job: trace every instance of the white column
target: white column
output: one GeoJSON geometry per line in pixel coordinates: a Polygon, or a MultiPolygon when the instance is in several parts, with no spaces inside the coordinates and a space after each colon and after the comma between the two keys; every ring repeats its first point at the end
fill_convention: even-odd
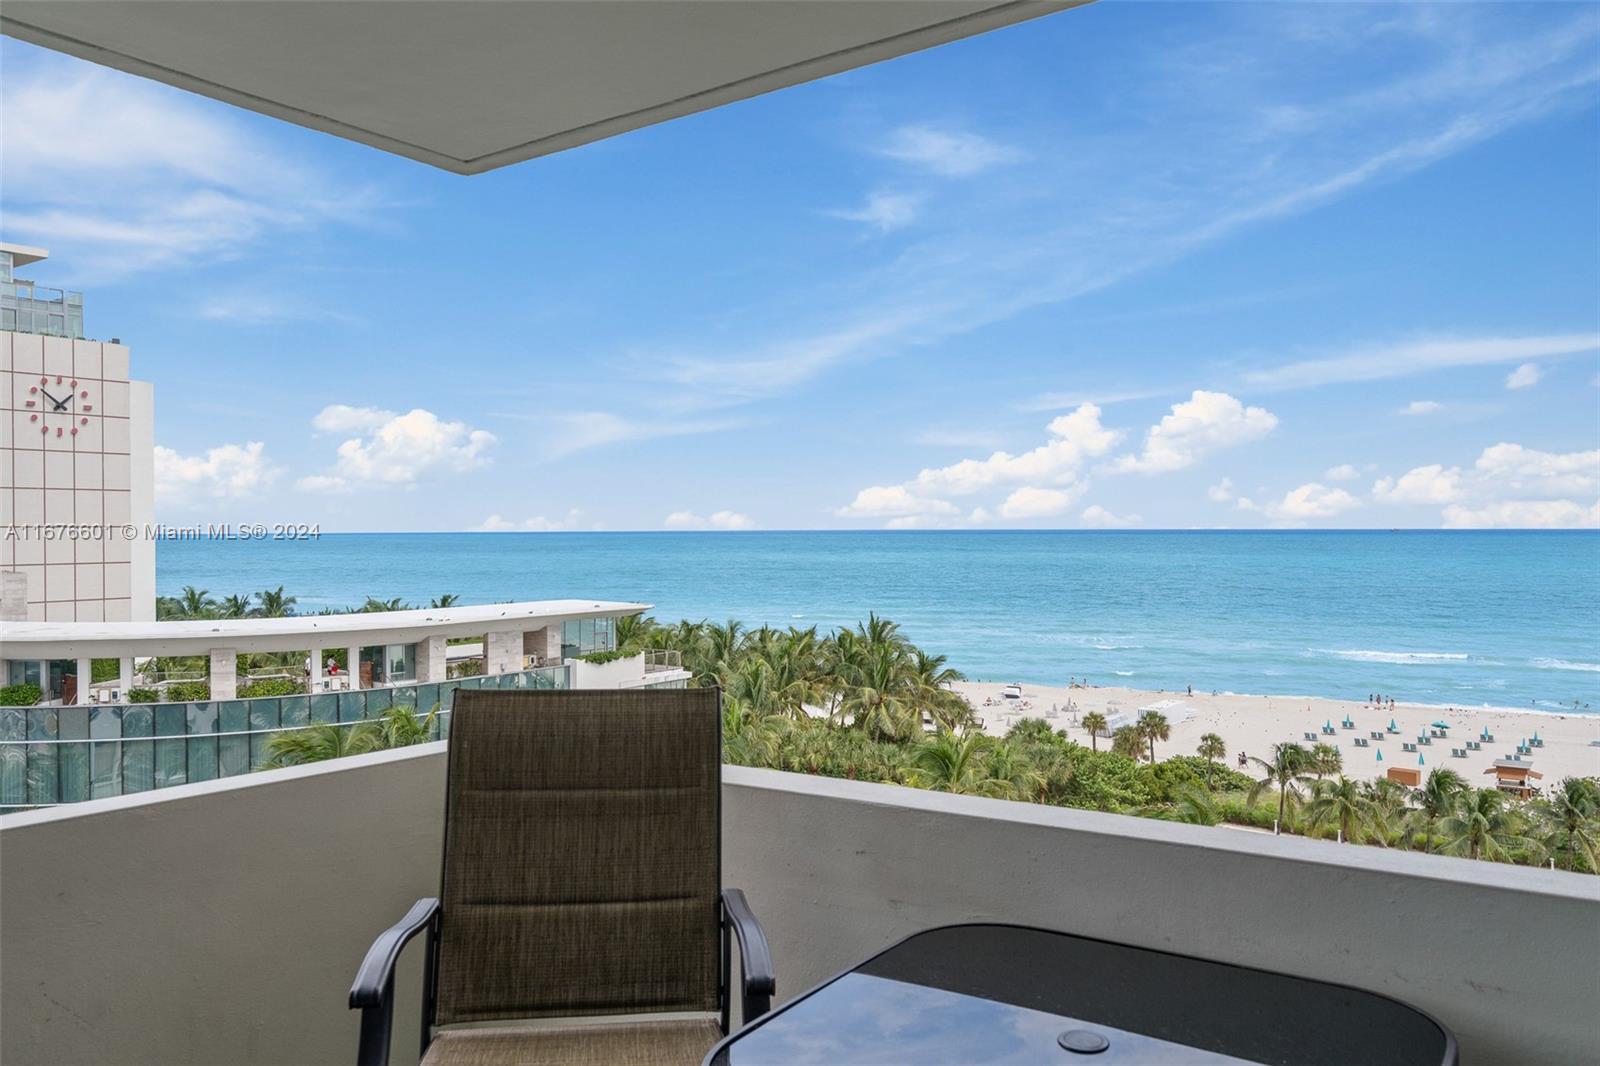
{"type": "Polygon", "coordinates": [[[214,648],[209,651],[209,679],[210,699],[215,700],[231,700],[237,698],[237,650],[229,648],[214,648]]]}
{"type": "Polygon", "coordinates": [[[39,684],[46,696],[50,696],[50,673],[48,660],[39,660],[37,664],[40,679],[39,684]]]}
{"type": "Polygon", "coordinates": [[[134,667],[134,661],[131,656],[120,658],[118,680],[119,700],[127,703],[129,690],[133,687],[134,667]]]}
{"type": "Polygon", "coordinates": [[[446,680],[446,638],[442,636],[430,636],[416,643],[416,678],[419,683],[434,683],[446,680]]]}
{"type": "Polygon", "coordinates": [[[348,682],[348,689],[355,690],[360,688],[360,646],[352,646],[347,648],[348,682]]]}
{"type": "Polygon", "coordinates": [[[314,646],[309,652],[308,677],[308,692],[315,693],[321,691],[323,678],[323,649],[314,646]]]}
{"type": "Polygon", "coordinates": [[[79,705],[87,705],[90,701],[90,687],[92,683],[92,660],[85,658],[78,658],[76,668],[77,676],[75,702],[79,705]]]}
{"type": "Polygon", "coordinates": [[[491,675],[508,673],[518,671],[521,665],[522,635],[520,631],[501,631],[487,632],[485,643],[485,673],[491,675]]]}

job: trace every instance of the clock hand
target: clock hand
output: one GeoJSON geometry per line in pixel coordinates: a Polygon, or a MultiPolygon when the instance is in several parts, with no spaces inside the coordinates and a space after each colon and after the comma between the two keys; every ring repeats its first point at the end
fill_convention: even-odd
{"type": "Polygon", "coordinates": [[[40,392],[53,403],[59,404],[61,402],[58,400],[45,389],[41,388],[40,392]]]}

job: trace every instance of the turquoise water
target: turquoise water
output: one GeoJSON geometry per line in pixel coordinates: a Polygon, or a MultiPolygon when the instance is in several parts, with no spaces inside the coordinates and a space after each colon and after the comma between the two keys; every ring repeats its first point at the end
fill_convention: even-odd
{"type": "Polygon", "coordinates": [[[856,532],[461,534],[349,534],[303,542],[175,541],[158,546],[158,589],[167,595],[190,583],[219,597],[284,584],[303,610],[358,604],[368,595],[417,603],[450,591],[467,603],[570,597],[645,601],[658,619],[699,618],[830,628],[877,612],[898,621],[909,636],[975,678],[1059,684],[1076,674],[1095,683],[1365,699],[1371,693],[1430,703],[1572,709],[1574,700],[1600,712],[1600,534],[1581,532],[1271,532],[856,532]]]}

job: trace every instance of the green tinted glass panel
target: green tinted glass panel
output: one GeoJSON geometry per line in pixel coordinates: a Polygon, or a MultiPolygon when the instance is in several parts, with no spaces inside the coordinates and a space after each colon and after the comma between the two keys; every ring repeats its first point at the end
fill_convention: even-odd
{"type": "Polygon", "coordinates": [[[338,693],[339,722],[352,722],[361,720],[365,715],[366,701],[364,692],[360,691],[338,693]]]}
{"type": "Polygon", "coordinates": [[[91,798],[90,779],[90,747],[87,743],[57,744],[60,799],[65,803],[82,801],[91,798]]]}
{"type": "Polygon", "coordinates": [[[297,697],[284,697],[280,704],[280,717],[281,725],[286,728],[307,726],[310,722],[310,697],[297,697]]]}
{"type": "Polygon", "coordinates": [[[250,771],[250,751],[249,738],[245,736],[220,736],[218,740],[218,777],[236,776],[250,771]]]}
{"type": "Polygon", "coordinates": [[[215,779],[219,772],[218,751],[219,740],[215,736],[187,740],[188,753],[187,778],[189,782],[205,781],[215,779]]]}
{"type": "Polygon", "coordinates": [[[58,735],[58,708],[39,708],[28,709],[27,718],[27,734],[29,740],[41,740],[56,739],[58,735]]]}
{"type": "Polygon", "coordinates": [[[159,704],[154,707],[155,735],[159,737],[183,736],[187,732],[188,704],[159,704]]]}
{"type": "Polygon", "coordinates": [[[274,697],[267,699],[256,699],[248,701],[248,711],[249,729],[254,730],[269,730],[278,728],[280,723],[280,701],[274,697]]]}
{"type": "Polygon", "coordinates": [[[309,714],[309,721],[315,723],[332,723],[338,721],[339,696],[332,694],[318,694],[308,698],[309,714]]]}
{"type": "Polygon", "coordinates": [[[154,772],[156,789],[185,783],[187,779],[187,741],[182,739],[158,739],[154,743],[155,763],[154,772]]]}
{"type": "Polygon", "coordinates": [[[189,734],[215,733],[219,728],[219,704],[207,702],[185,704],[189,734]]]}
{"type": "Polygon", "coordinates": [[[28,803],[27,774],[27,763],[26,752],[21,746],[8,745],[0,749],[0,803],[11,805],[22,805],[28,803]]]}
{"type": "Polygon", "coordinates": [[[28,802],[38,804],[55,804],[59,798],[58,745],[48,744],[30,745],[27,751],[27,776],[28,802]]]}
{"type": "Polygon", "coordinates": [[[246,731],[249,727],[248,710],[245,703],[238,701],[229,701],[216,704],[218,711],[219,731],[225,733],[246,731]]]}
{"type": "Polygon", "coordinates": [[[154,742],[149,740],[127,741],[123,743],[123,773],[122,790],[124,794],[146,791],[154,788],[154,742]]]}
{"type": "MultiPolygon", "coordinates": [[[[96,742],[91,745],[91,776],[90,789],[92,798],[104,798],[122,794],[121,781],[122,762],[119,742],[96,742]]],[[[92,719],[91,730],[95,727],[92,719]]]]}
{"type": "Polygon", "coordinates": [[[153,735],[154,723],[153,707],[148,706],[131,706],[122,711],[122,736],[127,737],[148,737],[153,735]]]}

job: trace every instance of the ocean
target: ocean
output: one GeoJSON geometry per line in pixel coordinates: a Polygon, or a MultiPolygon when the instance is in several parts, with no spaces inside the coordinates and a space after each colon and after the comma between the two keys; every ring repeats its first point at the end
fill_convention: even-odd
{"type": "Polygon", "coordinates": [[[879,614],[898,622],[908,637],[975,679],[1061,685],[1072,677],[1110,685],[1364,699],[1370,694],[1430,704],[1600,711],[1600,532],[1247,531],[1212,532],[814,531],[806,532],[498,533],[341,534],[308,541],[169,540],[158,545],[158,592],[169,596],[190,584],[219,597],[284,585],[302,612],[360,604],[368,595],[420,604],[447,592],[467,603],[571,597],[649,602],[657,620],[700,619],[828,629],[879,614]]]}

